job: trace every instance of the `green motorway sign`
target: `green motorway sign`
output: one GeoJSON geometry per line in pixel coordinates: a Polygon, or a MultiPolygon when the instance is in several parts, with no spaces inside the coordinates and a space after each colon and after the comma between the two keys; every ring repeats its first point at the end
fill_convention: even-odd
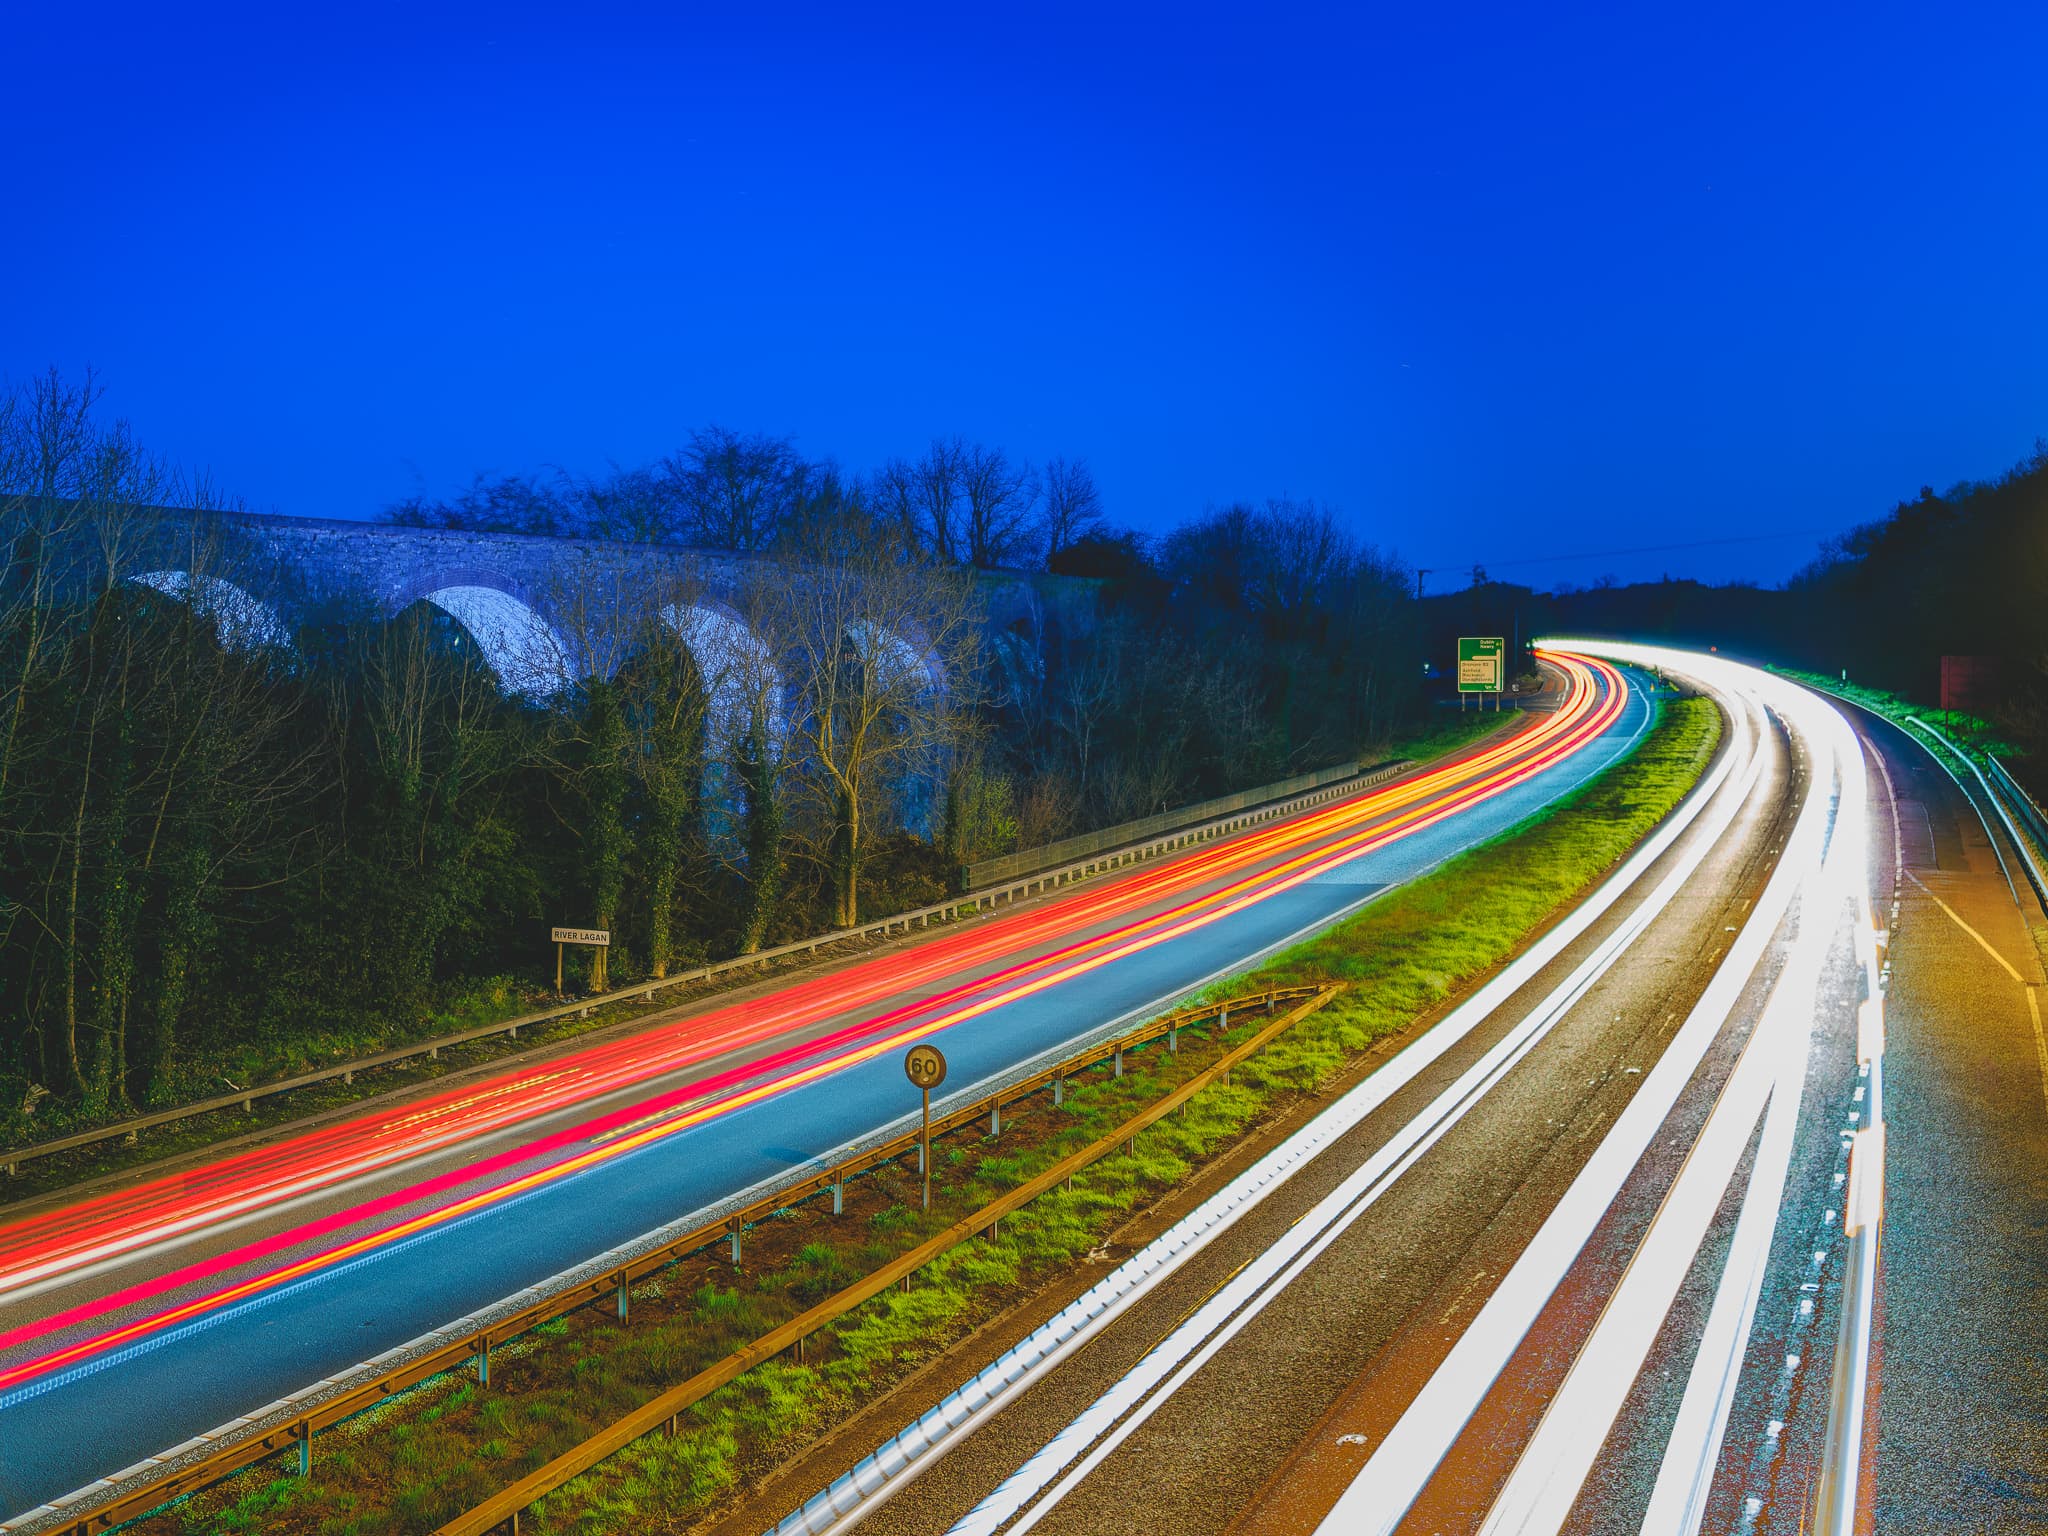
{"type": "Polygon", "coordinates": [[[1457,668],[1457,688],[1460,693],[1501,692],[1504,686],[1505,646],[1504,637],[1460,637],[1458,641],[1457,668]]]}

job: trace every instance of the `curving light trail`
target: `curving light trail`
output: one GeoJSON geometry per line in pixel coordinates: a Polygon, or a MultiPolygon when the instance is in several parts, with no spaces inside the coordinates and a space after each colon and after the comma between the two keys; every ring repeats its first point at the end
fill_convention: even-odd
{"type": "MultiPolygon", "coordinates": [[[[1387,787],[1073,896],[784,988],[770,997],[726,1005],[669,1026],[590,1047],[535,1068],[303,1134],[295,1138],[0,1228],[0,1298],[48,1276],[354,1177],[767,1040],[825,1017],[864,1007],[1034,945],[1056,942],[1201,885],[1231,868],[1250,865],[1364,822],[1412,831],[1443,818],[1424,813],[1448,788],[1462,786],[1459,808],[1547,766],[1595,735],[1607,719],[1586,674],[1571,673],[1567,701],[1554,716],[1507,739],[1387,787]]],[[[941,992],[917,1008],[944,1005],[1039,960],[941,992]]],[[[857,1027],[887,1026],[896,1016],[886,1013],[857,1027]]]]}
{"type": "MultiPolygon", "coordinates": [[[[1601,1449],[1605,1446],[1761,1118],[1762,1128],[1733,1247],[1720,1272],[1714,1308],[1694,1351],[1696,1364],[1652,1501],[1653,1530],[1696,1531],[1716,1464],[1790,1160],[1811,1036],[1822,1013],[1825,961],[1847,931],[1864,984],[1877,995],[1876,930],[1867,888],[1867,792],[1862,751],[1840,715],[1812,693],[1760,671],[1716,658],[1631,645],[1565,641],[1616,660],[1691,675],[1724,697],[1743,697],[1781,716],[1810,751],[1813,767],[1802,808],[1776,869],[1697,1005],[1538,1232],[1318,1528],[1325,1533],[1394,1532],[1442,1465],[1610,1210],[1711,1046],[1729,1025],[1744,989],[1790,916],[1797,922],[1767,1003],[1684,1167],[1486,1516],[1485,1533],[1562,1531],[1601,1449]]],[[[1860,1381],[1868,1352],[1847,1366],[1860,1381]]]]}
{"type": "Polygon", "coordinates": [[[903,993],[907,988],[1030,948],[1035,953],[990,973],[450,1171],[0,1332],[0,1392],[23,1386],[339,1263],[616,1159],[628,1153],[1201,928],[1514,787],[1597,738],[1621,712],[1625,688],[1605,663],[1554,658],[1567,680],[1566,700],[1554,714],[1497,743],[1396,784],[1070,897],[788,988],[768,999],[728,1005],[673,1026],[588,1048],[533,1069],[306,1134],[289,1142],[68,1208],[0,1231],[0,1300],[34,1290],[120,1256],[187,1237],[215,1233],[239,1219],[470,1138],[563,1109],[903,993]]]}

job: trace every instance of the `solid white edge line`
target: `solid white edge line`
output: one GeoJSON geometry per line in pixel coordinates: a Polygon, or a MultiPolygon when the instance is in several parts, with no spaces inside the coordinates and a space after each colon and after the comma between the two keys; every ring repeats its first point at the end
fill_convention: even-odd
{"type": "MultiPolygon", "coordinates": [[[[1725,1023],[1774,937],[1806,868],[1818,854],[1832,799],[1810,786],[1777,867],[1707,988],[1657,1063],[1515,1264],[1319,1527],[1325,1533],[1392,1532],[1418,1496],[1578,1255],[1628,1172],[1634,1168],[1725,1023]]],[[[1752,698],[1756,691],[1753,669],[1683,652],[1574,639],[1546,642],[1558,649],[1579,650],[1639,665],[1654,665],[1696,678],[1716,691],[1752,698]]]]}

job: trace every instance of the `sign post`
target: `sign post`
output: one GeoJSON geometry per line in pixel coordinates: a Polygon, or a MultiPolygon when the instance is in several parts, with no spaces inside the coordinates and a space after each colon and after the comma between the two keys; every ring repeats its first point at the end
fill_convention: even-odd
{"type": "Polygon", "coordinates": [[[904,1060],[906,1077],[921,1090],[922,1106],[920,1149],[920,1165],[923,1176],[922,1204],[925,1211],[930,1209],[931,1171],[929,1113],[931,1092],[944,1082],[948,1065],[938,1048],[922,1044],[911,1048],[904,1060]]]}
{"type": "Polygon", "coordinates": [[[564,987],[563,964],[565,946],[572,944],[609,948],[610,942],[610,930],[561,927],[552,928],[552,939],[557,947],[556,991],[558,996],[562,996],[564,987]]]}
{"type": "Polygon", "coordinates": [[[1496,710],[1500,708],[1499,697],[1503,690],[1506,649],[1504,637],[1459,637],[1457,644],[1457,683],[1462,713],[1465,694],[1476,694],[1483,696],[1488,693],[1496,695],[1496,710]]]}

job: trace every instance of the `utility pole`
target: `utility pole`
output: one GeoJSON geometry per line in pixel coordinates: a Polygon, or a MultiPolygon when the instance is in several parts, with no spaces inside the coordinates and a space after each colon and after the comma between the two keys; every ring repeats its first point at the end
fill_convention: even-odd
{"type": "Polygon", "coordinates": [[[1416,589],[1415,596],[1418,601],[1423,597],[1423,580],[1430,572],[1424,568],[1416,568],[1416,589]]]}

